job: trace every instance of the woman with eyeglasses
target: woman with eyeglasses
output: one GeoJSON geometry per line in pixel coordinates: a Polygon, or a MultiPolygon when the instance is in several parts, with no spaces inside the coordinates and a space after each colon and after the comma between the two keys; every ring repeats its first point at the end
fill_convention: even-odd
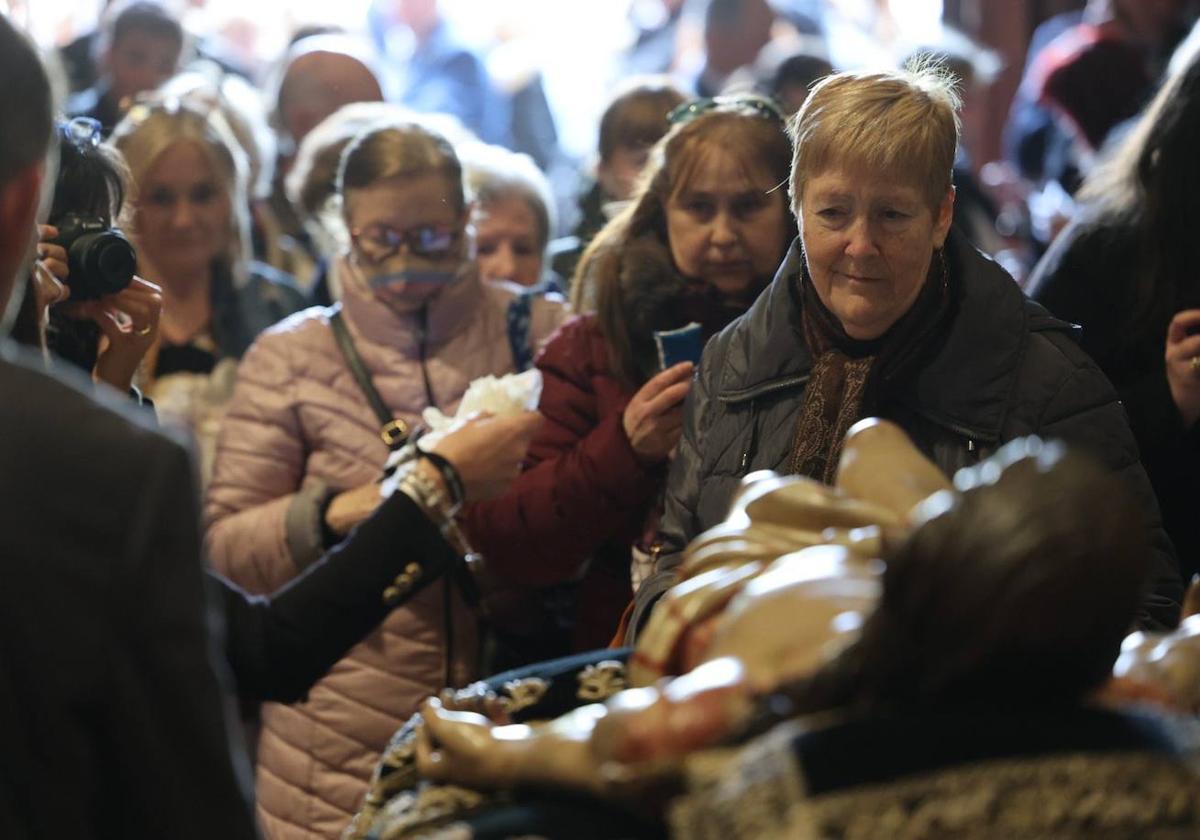
{"type": "Polygon", "coordinates": [[[1012,438],[1038,433],[1093,452],[1140,498],[1146,520],[1145,540],[1154,558],[1138,618],[1145,627],[1177,624],[1183,584],[1122,407],[1110,383],[1074,340],[1071,328],[1025,298],[1012,278],[950,228],[955,194],[951,175],[960,127],[953,78],[936,66],[894,72],[837,74],[819,82],[791,123],[795,147],[788,187],[801,234],[770,285],[744,316],[707,345],[685,409],[679,450],[667,486],[661,551],[652,574],[640,587],[629,628],[635,634],[659,596],[677,582],[681,552],[691,539],[722,520],[739,481],[754,470],[769,469],[833,483],[847,430],[861,418],[877,416],[895,421],[945,474],[975,463],[1012,438]]]}
{"type": "Polygon", "coordinates": [[[792,152],[781,115],[767,99],[699,100],[672,111],[673,127],[654,149],[642,187],[628,207],[602,230],[584,254],[571,289],[578,316],[563,327],[535,361],[545,380],[539,410],[547,419],[530,448],[530,464],[505,496],[466,510],[467,534],[493,576],[537,588],[580,581],[557,620],[574,625],[570,638],[550,638],[543,627],[525,627],[525,638],[510,639],[520,657],[536,658],[607,645],[632,597],[631,562],[654,555],[654,533],[669,460],[680,439],[683,401],[690,388],[701,343],[746,310],[770,281],[791,240],[792,223],[784,189],[792,152]],[[673,356],[669,341],[660,357],[654,332],[675,330],[696,323],[691,352],[673,356]]]}
{"type": "Polygon", "coordinates": [[[202,480],[210,476],[217,431],[232,390],[238,361],[259,332],[305,305],[303,297],[288,277],[250,259],[247,191],[248,170],[244,154],[219,112],[197,109],[174,98],[151,98],[134,105],[115,129],[110,141],[126,160],[134,181],[130,233],[138,252],[138,275],[162,287],[163,307],[157,325],[158,337],[144,357],[134,383],[153,401],[162,421],[188,427],[198,442],[202,480]]]}
{"type": "MultiPolygon", "coordinates": [[[[460,162],[446,139],[418,124],[390,122],[371,126],[349,143],[339,167],[338,186],[349,244],[338,259],[343,288],[341,303],[297,314],[264,333],[247,352],[221,433],[206,503],[207,541],[215,568],[252,592],[274,592],[345,536],[358,511],[378,505],[384,464],[430,406],[452,415],[472,379],[515,372],[517,355],[534,349],[510,347],[506,316],[514,289],[482,281],[472,252],[460,162]]],[[[377,632],[355,648],[298,704],[265,706],[258,752],[258,799],[261,822],[270,837],[336,837],[358,808],[376,755],[422,699],[447,684],[462,685],[475,675],[476,621],[453,580],[441,579],[395,609],[377,632]]],[[[561,321],[562,305],[540,298],[532,300],[529,342],[536,347],[561,321]]],[[[409,581],[399,580],[388,597],[401,598],[409,581]]]]}

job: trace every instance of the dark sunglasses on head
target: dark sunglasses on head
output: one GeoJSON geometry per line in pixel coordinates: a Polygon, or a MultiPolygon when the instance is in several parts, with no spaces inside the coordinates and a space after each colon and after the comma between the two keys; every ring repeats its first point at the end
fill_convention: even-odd
{"type": "Polygon", "coordinates": [[[462,232],[454,228],[439,226],[422,226],[401,230],[386,225],[378,224],[351,231],[351,240],[359,250],[373,262],[381,262],[396,255],[403,246],[411,256],[435,259],[446,257],[453,254],[462,232]]]}
{"type": "Polygon", "coordinates": [[[80,116],[58,124],[58,127],[62,137],[71,143],[82,153],[99,146],[102,139],[102,124],[94,118],[80,116]]]}
{"type": "Polygon", "coordinates": [[[671,110],[667,115],[668,122],[673,125],[688,122],[700,115],[717,109],[730,110],[742,109],[753,112],[764,118],[777,120],[781,123],[787,122],[782,109],[771,98],[755,95],[738,95],[736,96],[721,96],[699,99],[684,103],[671,110]]]}

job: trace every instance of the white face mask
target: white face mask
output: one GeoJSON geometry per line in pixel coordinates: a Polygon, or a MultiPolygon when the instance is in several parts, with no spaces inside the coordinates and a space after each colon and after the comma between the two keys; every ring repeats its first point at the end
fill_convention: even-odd
{"type": "Polygon", "coordinates": [[[379,301],[398,313],[414,312],[437,298],[443,291],[469,274],[473,265],[470,261],[460,261],[452,268],[421,266],[404,267],[397,270],[368,274],[354,257],[344,256],[342,264],[358,282],[369,289],[379,301]]]}
{"type": "Polygon", "coordinates": [[[448,286],[462,276],[463,272],[461,267],[455,270],[405,268],[398,271],[373,275],[367,278],[368,285],[375,290],[385,290],[389,288],[410,286],[441,287],[448,286]]]}

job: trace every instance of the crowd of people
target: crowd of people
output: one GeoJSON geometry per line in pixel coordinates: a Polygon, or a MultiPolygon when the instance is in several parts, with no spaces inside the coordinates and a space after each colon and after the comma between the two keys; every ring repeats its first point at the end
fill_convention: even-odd
{"type": "Polygon", "coordinates": [[[591,179],[564,204],[543,93],[503,94],[429,0],[398,2],[413,42],[398,80],[394,41],[321,28],[299,31],[268,78],[251,81],[194,45],[173,9],[154,0],[119,0],[108,8],[90,54],[42,55],[7,14],[0,15],[0,390],[0,479],[8,522],[0,541],[0,835],[7,837],[876,836],[1040,836],[1059,814],[1055,836],[1193,836],[1200,828],[1200,588],[1186,585],[1200,570],[1200,163],[1200,25],[1189,2],[1107,0],[1039,29],[1005,138],[1014,158],[1003,183],[975,176],[961,118],[972,58],[934,45],[893,68],[840,70],[815,45],[798,4],[713,0],[704,7],[706,60],[695,76],[635,75],[615,87],[600,122],[591,179]],[[525,408],[468,409],[481,386],[537,381],[525,408]],[[1064,195],[1051,224],[1035,225],[1040,198],[1064,195]],[[954,806],[954,796],[993,797],[987,814],[954,806]],[[64,61],[75,93],[59,96],[64,61]]]}

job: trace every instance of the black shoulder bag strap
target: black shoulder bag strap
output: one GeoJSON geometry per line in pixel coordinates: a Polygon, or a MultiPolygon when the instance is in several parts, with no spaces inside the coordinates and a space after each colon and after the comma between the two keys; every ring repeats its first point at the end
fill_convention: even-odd
{"type": "Polygon", "coordinates": [[[342,316],[341,302],[333,305],[329,320],[331,328],[340,351],[361,390],[381,424],[380,435],[384,443],[393,451],[400,449],[406,444],[409,436],[408,425],[402,420],[393,416],[375,387],[368,371],[355,345],[342,316]]]}

